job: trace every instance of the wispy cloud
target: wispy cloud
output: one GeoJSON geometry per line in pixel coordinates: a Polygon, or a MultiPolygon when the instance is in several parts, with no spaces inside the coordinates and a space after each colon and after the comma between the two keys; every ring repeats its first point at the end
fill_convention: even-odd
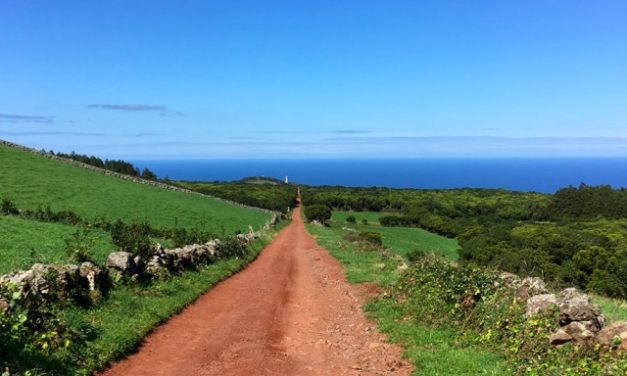
{"type": "Polygon", "coordinates": [[[11,123],[45,123],[47,124],[54,123],[54,117],[50,116],[30,115],[21,115],[0,113],[0,122],[11,123]]]}
{"type": "Polygon", "coordinates": [[[167,107],[163,105],[158,105],[136,104],[91,104],[86,106],[87,108],[98,109],[112,110],[132,112],[166,111],[167,111],[167,107]]]}
{"type": "Polygon", "coordinates": [[[187,115],[187,114],[180,111],[171,111],[167,112],[164,112],[160,113],[160,116],[164,116],[179,117],[186,117],[187,115]]]}
{"type": "Polygon", "coordinates": [[[159,136],[163,134],[161,133],[152,133],[148,132],[142,133],[141,132],[139,133],[125,134],[120,137],[129,138],[141,138],[148,137],[159,136]]]}
{"type": "Polygon", "coordinates": [[[342,129],[338,129],[340,130],[335,130],[331,133],[342,134],[365,134],[372,133],[372,131],[368,130],[360,130],[342,129]]]}

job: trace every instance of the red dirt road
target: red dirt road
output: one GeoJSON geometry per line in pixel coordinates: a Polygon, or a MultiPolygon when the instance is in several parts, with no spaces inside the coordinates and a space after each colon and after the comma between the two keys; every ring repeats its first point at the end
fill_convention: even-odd
{"type": "Polygon", "coordinates": [[[401,350],[396,346],[385,343],[385,339],[362,314],[360,307],[363,301],[356,289],[347,283],[340,265],[327,251],[317,246],[314,240],[306,231],[298,207],[294,212],[292,223],[280,232],[253,263],[243,271],[216,286],[180,314],[174,317],[150,334],[136,353],[116,364],[103,375],[356,375],[408,375],[412,368],[399,358],[401,350]]]}

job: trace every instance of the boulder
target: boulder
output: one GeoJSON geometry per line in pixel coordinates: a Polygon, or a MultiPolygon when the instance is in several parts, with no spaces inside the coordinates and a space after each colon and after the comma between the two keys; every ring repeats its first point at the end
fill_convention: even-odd
{"type": "Polygon", "coordinates": [[[165,250],[166,255],[170,256],[173,264],[173,268],[180,270],[188,269],[192,264],[193,257],[193,253],[194,249],[188,245],[184,247],[165,250]]]}
{"type": "Polygon", "coordinates": [[[595,338],[595,333],[588,328],[584,323],[580,322],[572,322],[567,325],[559,329],[555,332],[550,334],[549,339],[552,345],[558,346],[571,341],[579,344],[586,343],[590,341],[595,338]]]}
{"type": "Polygon", "coordinates": [[[605,347],[619,349],[617,350],[627,351],[627,321],[619,321],[611,324],[602,329],[597,335],[596,340],[600,345],[605,347]]]}
{"type": "Polygon", "coordinates": [[[521,280],[519,276],[515,274],[507,272],[503,272],[498,275],[500,276],[499,277],[500,283],[496,282],[499,284],[502,284],[508,287],[516,288],[520,287],[521,283],[521,280]]]}
{"type": "Polygon", "coordinates": [[[598,306],[591,304],[588,295],[580,292],[574,288],[569,288],[560,292],[558,299],[559,314],[558,319],[560,325],[565,326],[573,322],[580,322],[589,330],[593,332],[597,332],[601,330],[605,322],[605,320],[598,306]]]}
{"type": "Polygon", "coordinates": [[[515,294],[518,299],[524,301],[535,295],[545,294],[548,293],[544,282],[541,278],[537,277],[525,277],[520,283],[520,285],[517,289],[515,294]]]}
{"type": "Polygon", "coordinates": [[[86,284],[88,290],[90,294],[95,296],[99,296],[101,292],[105,289],[107,280],[107,276],[105,272],[98,266],[91,262],[83,262],[79,267],[79,276],[86,284]]]}
{"type": "Polygon", "coordinates": [[[563,330],[567,333],[572,337],[573,341],[581,343],[581,342],[585,342],[589,341],[595,337],[595,333],[589,329],[587,325],[582,322],[572,322],[560,329],[563,330]]]}
{"type": "Polygon", "coordinates": [[[573,337],[569,334],[562,328],[560,328],[555,332],[550,334],[549,339],[551,345],[558,346],[564,344],[573,340],[573,337]]]}
{"type": "Polygon", "coordinates": [[[80,286],[79,277],[79,266],[72,264],[67,264],[65,265],[55,265],[54,267],[57,273],[54,285],[54,293],[58,299],[63,300],[72,296],[80,286]]]}
{"type": "Polygon", "coordinates": [[[530,317],[539,313],[550,309],[557,306],[557,300],[555,294],[543,294],[530,297],[527,301],[526,310],[526,317],[530,317]]]}
{"type": "Polygon", "coordinates": [[[146,264],[145,269],[146,273],[153,277],[158,278],[162,278],[166,277],[169,273],[169,268],[166,259],[158,255],[152,255],[148,260],[146,264]]]}
{"type": "Polygon", "coordinates": [[[22,270],[0,276],[0,286],[5,286],[13,285],[16,290],[22,298],[27,298],[27,297],[31,299],[36,296],[37,284],[35,275],[32,270],[22,270]]]}
{"type": "Polygon", "coordinates": [[[119,252],[114,252],[108,255],[105,263],[105,267],[110,270],[117,274],[131,276],[137,274],[138,270],[133,254],[127,252],[121,251],[117,251],[119,252]]]}

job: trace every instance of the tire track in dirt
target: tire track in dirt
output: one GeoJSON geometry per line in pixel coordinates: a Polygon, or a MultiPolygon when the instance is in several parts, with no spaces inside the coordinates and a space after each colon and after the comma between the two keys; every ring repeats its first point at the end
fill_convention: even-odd
{"type": "Polygon", "coordinates": [[[413,369],[400,359],[401,349],[397,346],[385,343],[385,339],[364,316],[360,308],[364,298],[345,279],[341,265],[325,250],[317,246],[314,239],[306,231],[300,215],[300,208],[295,208],[292,223],[282,230],[253,263],[241,272],[221,283],[199,298],[196,302],[152,332],[136,352],[101,374],[106,376],[129,375],[391,375],[408,375],[413,369]]]}

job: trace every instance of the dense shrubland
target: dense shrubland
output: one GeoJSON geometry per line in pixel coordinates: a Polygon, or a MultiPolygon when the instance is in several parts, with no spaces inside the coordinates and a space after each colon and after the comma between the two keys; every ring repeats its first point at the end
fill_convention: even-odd
{"type": "Polygon", "coordinates": [[[607,186],[593,187],[582,185],[578,188],[570,187],[559,190],[555,195],[494,190],[463,189],[451,190],[422,190],[369,188],[309,187],[302,189],[304,205],[326,205],[336,210],[376,211],[387,212],[378,219],[382,226],[416,226],[445,236],[457,238],[461,244],[460,259],[463,263],[490,266],[523,275],[540,276],[555,283],[572,285],[608,296],[627,298],[627,190],[614,190],[607,186]]]}
{"type": "Polygon", "coordinates": [[[234,182],[185,182],[183,181],[170,183],[190,190],[240,203],[245,205],[257,207],[275,211],[284,212],[296,206],[297,189],[295,185],[285,184],[274,179],[247,178],[234,182]]]}

